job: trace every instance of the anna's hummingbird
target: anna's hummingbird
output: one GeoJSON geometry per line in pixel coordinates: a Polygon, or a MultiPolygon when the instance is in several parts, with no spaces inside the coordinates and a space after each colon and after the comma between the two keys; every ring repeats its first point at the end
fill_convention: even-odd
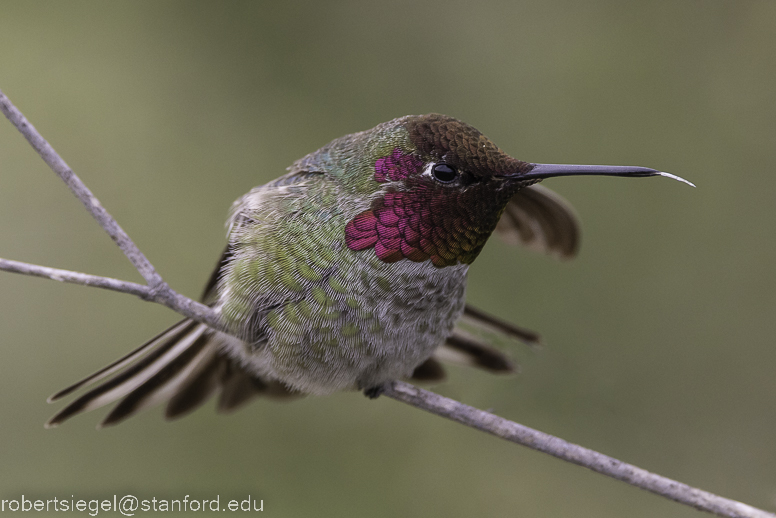
{"type": "Polygon", "coordinates": [[[564,257],[574,256],[578,245],[578,227],[573,213],[561,197],[535,184],[546,177],[583,174],[637,177],[669,174],[641,167],[534,164],[509,157],[475,128],[445,115],[404,116],[336,140],[292,164],[287,174],[242,196],[234,203],[228,223],[228,244],[203,296],[232,332],[228,335],[186,318],[109,366],[51,397],[50,402],[90,383],[105,380],[55,415],[47,425],[54,426],[75,414],[121,400],[101,424],[114,424],[152,404],[167,401],[166,416],[171,419],[192,410],[220,389],[219,410],[231,410],[254,395],[288,396],[356,389],[375,397],[384,383],[397,378],[441,378],[444,372],[436,359],[454,356],[494,371],[511,371],[514,365],[500,352],[455,327],[461,319],[531,341],[532,335],[464,304],[468,270],[494,229],[509,239],[564,257]]]}

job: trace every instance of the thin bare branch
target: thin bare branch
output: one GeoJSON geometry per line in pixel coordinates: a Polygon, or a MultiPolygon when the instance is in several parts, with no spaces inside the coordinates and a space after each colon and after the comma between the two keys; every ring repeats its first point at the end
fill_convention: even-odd
{"type": "Polygon", "coordinates": [[[393,381],[385,388],[383,395],[437,415],[477,429],[507,440],[587,468],[597,472],[694,508],[721,516],[733,518],[774,518],[776,515],[730,499],[724,498],[650,472],[638,467],[561,439],[417,387],[403,381],[393,381]]]}
{"type": "Polygon", "coordinates": [[[0,110],[25,138],[51,169],[59,176],[82,203],[86,209],[115,242],[147,282],[152,289],[163,289],[166,284],[148,260],[126,233],[102,206],[99,201],[34,127],[0,90],[0,110]]]}
{"type": "Polygon", "coordinates": [[[57,281],[71,283],[100,288],[136,295],[147,300],[151,294],[151,290],[148,286],[120,280],[77,272],[36,265],[0,258],[0,270],[51,279],[57,281]]]}
{"type": "MultiPolygon", "coordinates": [[[[505,439],[551,455],[673,500],[720,516],[742,518],[776,518],[774,514],[688,486],[596,452],[427,391],[401,381],[394,381],[385,388],[384,395],[407,404],[505,439]]],[[[162,279],[150,263],[122,229],[53,149],[0,90],[0,109],[29,142],[54,172],[62,178],[98,222],[108,233],[147,281],[148,286],[97,276],[0,259],[0,270],[26,274],[138,295],[144,299],[163,304],[179,313],[227,333],[213,309],[176,293],[162,279]]]]}
{"type": "Polygon", "coordinates": [[[5,271],[45,278],[58,281],[106,289],[138,296],[145,300],[161,304],[189,318],[206,324],[215,329],[229,333],[228,329],[223,325],[215,312],[209,307],[186,297],[169,288],[162,290],[154,290],[147,286],[111,278],[98,276],[66,270],[53,268],[0,258],[0,271],[5,271]]]}
{"type": "Polygon", "coordinates": [[[171,289],[154,268],[150,262],[81,180],[77,177],[66,163],[0,89],[0,110],[25,138],[46,163],[67,185],[88,211],[119,247],[147,282],[150,293],[143,298],[162,304],[184,315],[209,325],[215,329],[225,330],[217,315],[208,307],[182,296],[171,289]]]}

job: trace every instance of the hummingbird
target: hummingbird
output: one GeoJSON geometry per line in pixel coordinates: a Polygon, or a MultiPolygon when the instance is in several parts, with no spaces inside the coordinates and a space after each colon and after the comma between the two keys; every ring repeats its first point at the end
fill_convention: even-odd
{"type": "Polygon", "coordinates": [[[491,330],[531,343],[539,336],[465,304],[467,272],[492,233],[561,258],[574,257],[579,247],[579,224],[567,201],[537,183],[555,176],[594,175],[629,177],[665,176],[690,183],[669,173],[642,167],[529,163],[510,157],[474,127],[449,116],[431,114],[398,118],[364,131],[341,137],[295,162],[284,176],[253,189],[234,203],[227,223],[227,245],[205,289],[202,300],[211,306],[230,332],[226,334],[189,319],[182,320],[117,361],[48,398],[50,403],[91,384],[97,384],[52,417],[46,426],[53,427],[73,416],[118,401],[100,426],[114,425],[150,406],[166,401],[166,418],[184,416],[218,392],[218,410],[232,411],[258,395],[284,399],[354,389],[376,398],[387,382],[395,379],[440,380],[446,375],[441,361],[452,360],[497,372],[513,372],[516,366],[504,352],[463,329],[462,323],[491,330]]]}

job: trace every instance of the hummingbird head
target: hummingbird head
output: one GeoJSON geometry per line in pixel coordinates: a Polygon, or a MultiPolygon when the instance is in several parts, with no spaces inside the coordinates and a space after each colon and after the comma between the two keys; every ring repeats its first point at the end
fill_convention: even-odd
{"type": "Polygon", "coordinates": [[[357,214],[345,227],[346,245],[355,251],[374,248],[376,256],[387,263],[406,259],[419,262],[429,260],[437,267],[471,263],[477,256],[495,227],[509,199],[520,188],[538,180],[518,181],[519,176],[530,171],[531,165],[508,156],[474,127],[445,115],[432,114],[420,116],[408,116],[389,123],[390,138],[384,139],[392,143],[380,151],[370,164],[373,182],[377,184],[370,208],[357,214]]]}
{"type": "Polygon", "coordinates": [[[368,200],[368,208],[355,214],[345,226],[345,243],[353,251],[373,249],[378,259],[389,263],[405,259],[417,262],[430,261],[437,267],[471,263],[477,256],[498,222],[509,201],[518,190],[551,176],[586,174],[638,176],[670,175],[646,168],[611,166],[577,166],[529,163],[510,157],[474,127],[453,118],[438,114],[403,117],[380,125],[370,130],[341,138],[295,164],[294,169],[322,169],[342,179],[342,184],[368,200]]]}

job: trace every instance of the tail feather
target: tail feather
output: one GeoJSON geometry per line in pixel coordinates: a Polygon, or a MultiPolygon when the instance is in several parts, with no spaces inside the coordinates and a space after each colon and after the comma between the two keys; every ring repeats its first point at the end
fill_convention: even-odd
{"type": "Polygon", "coordinates": [[[203,362],[198,371],[189,377],[174,396],[170,398],[165,410],[165,418],[174,419],[184,416],[207,401],[219,386],[222,374],[228,363],[226,359],[219,354],[215,354],[203,362]]]}
{"type": "Polygon", "coordinates": [[[456,329],[443,345],[437,349],[434,354],[435,358],[443,361],[477,367],[496,373],[512,373],[518,371],[517,366],[506,354],[473,336],[456,329]]]}
{"type": "Polygon", "coordinates": [[[217,406],[219,412],[229,413],[244,405],[256,396],[262,396],[277,399],[288,399],[302,397],[302,393],[295,391],[277,381],[259,379],[233,363],[228,363],[221,380],[222,389],[217,406]]]}
{"type": "Polygon", "coordinates": [[[119,359],[90,375],[50,396],[46,401],[51,403],[83,387],[96,382],[114,373],[127,366],[164,340],[169,339],[171,335],[179,333],[181,329],[189,324],[189,320],[184,319],[172,326],[119,359]]]}
{"type": "Polygon", "coordinates": [[[415,368],[409,379],[418,382],[437,382],[445,379],[446,375],[443,365],[433,356],[415,368]]]}
{"type": "Polygon", "coordinates": [[[490,328],[523,342],[532,347],[536,347],[541,346],[541,338],[539,334],[533,331],[523,328],[517,326],[486,313],[468,304],[465,307],[462,321],[472,324],[478,327],[490,328]]]}
{"type": "Polygon", "coordinates": [[[207,348],[210,338],[205,334],[201,334],[188,347],[166,363],[161,369],[136,388],[130,389],[127,394],[113,409],[99,426],[114,425],[144,409],[171,398],[186,381],[187,377],[204,361],[214,354],[213,347],[207,348]]]}
{"type": "Polygon", "coordinates": [[[234,364],[229,364],[221,379],[222,389],[217,405],[218,411],[224,413],[231,412],[242,406],[260,393],[264,388],[263,384],[241,369],[236,368],[234,364]]]}
{"type": "Polygon", "coordinates": [[[276,381],[263,381],[249,373],[222,352],[213,332],[207,326],[188,320],[183,320],[115,362],[51,397],[48,401],[54,401],[78,389],[98,381],[102,382],[68,405],[49,420],[45,427],[55,427],[73,416],[119,401],[99,426],[114,425],[151,406],[168,400],[165,415],[168,419],[180,417],[202,404],[220,387],[221,392],[218,404],[219,411],[226,412],[236,409],[257,395],[284,397],[300,395],[276,381]]]}
{"type": "MultiPolygon", "coordinates": [[[[152,340],[147,348],[150,352],[132,364],[127,366],[124,370],[74,401],[50,419],[46,426],[51,427],[57,426],[67,419],[77,414],[93,410],[120,399],[136,389],[191,345],[207,329],[205,325],[186,320],[171,327],[172,334],[164,333],[160,335],[161,339],[152,340]]],[[[85,378],[95,380],[106,376],[99,375],[85,378]]]]}

